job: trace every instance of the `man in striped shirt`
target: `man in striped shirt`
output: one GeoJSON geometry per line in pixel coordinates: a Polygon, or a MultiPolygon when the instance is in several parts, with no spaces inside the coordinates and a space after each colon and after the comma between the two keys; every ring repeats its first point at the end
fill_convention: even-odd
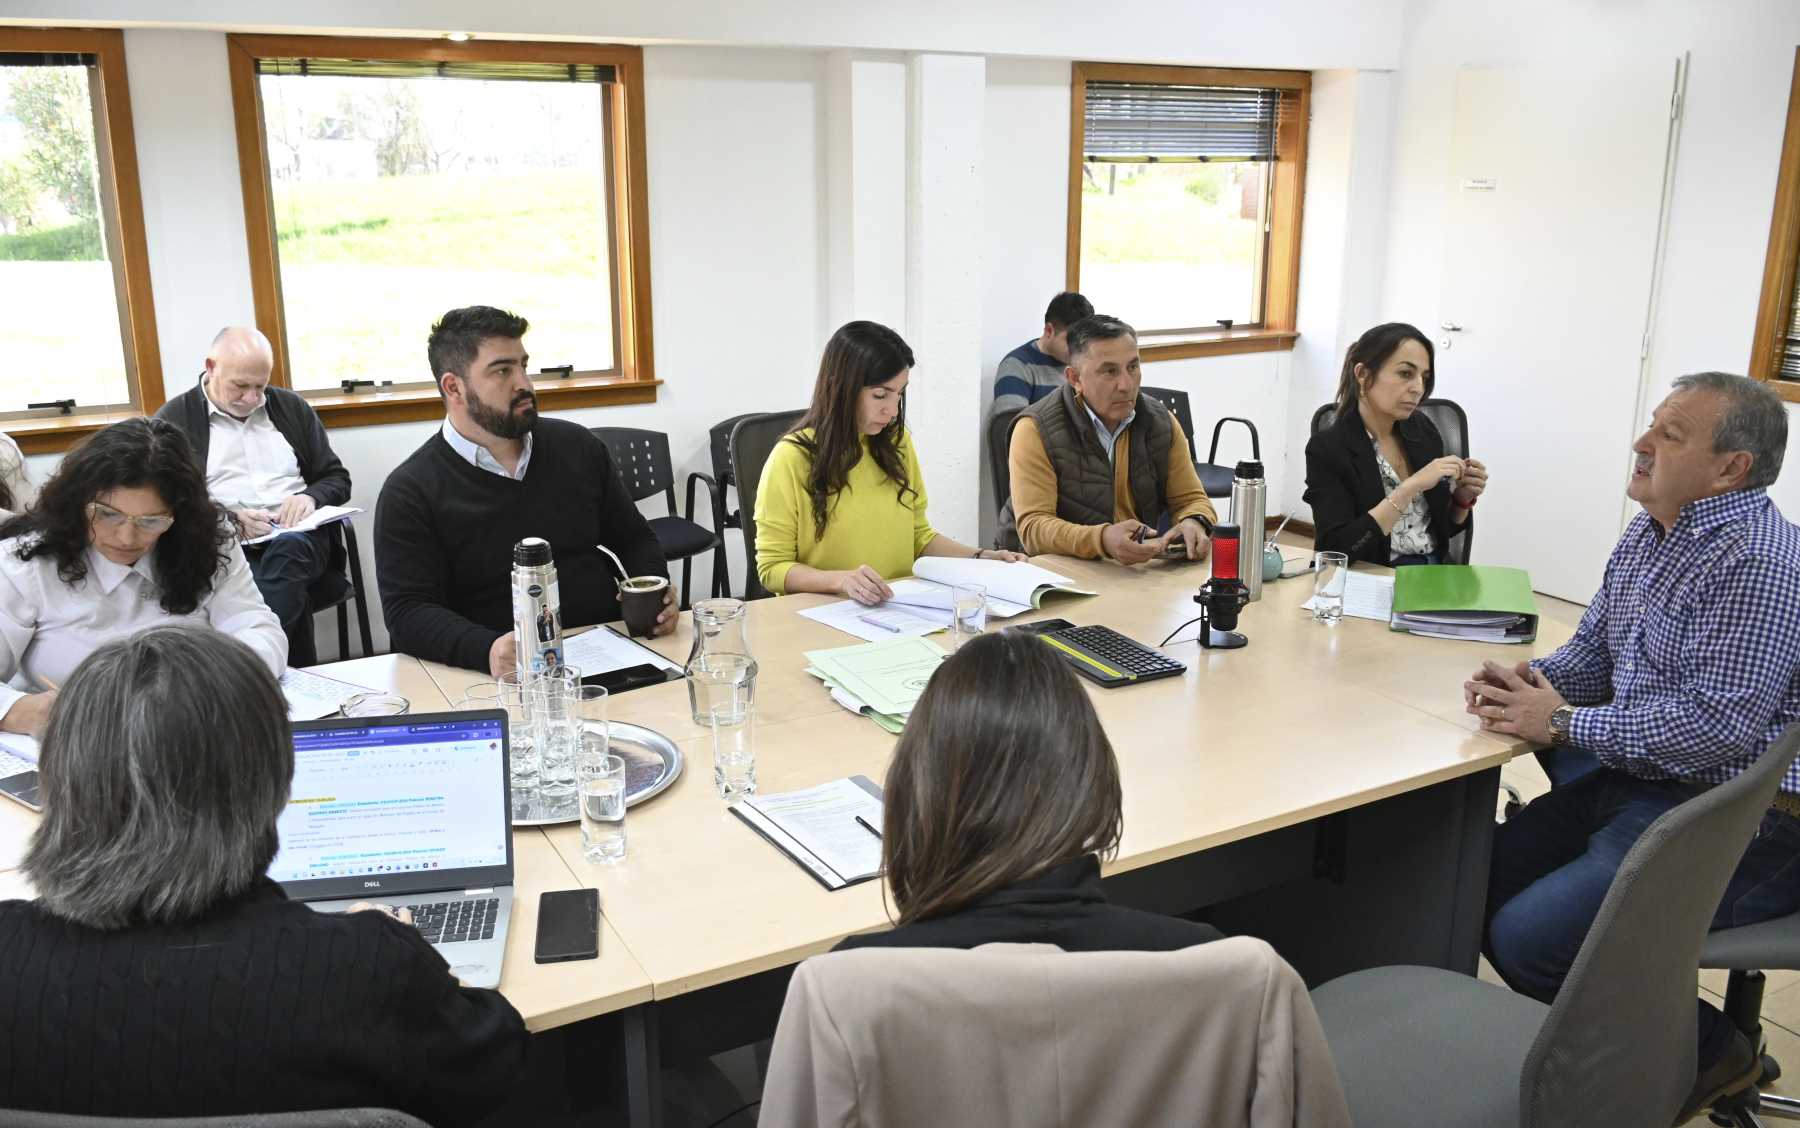
{"type": "MultiPolygon", "coordinates": [[[[1490,661],[1465,686],[1467,708],[1489,730],[1591,754],[1598,767],[1556,787],[1496,830],[1484,949],[1497,971],[1516,990],[1549,1003],[1565,977],[1626,852],[1657,815],[1742,771],[1800,717],[1800,528],[1786,520],[1765,492],[1779,474],[1787,437],[1787,408],[1767,385],[1737,375],[1703,373],[1680,378],[1632,449],[1637,457],[1627,494],[1643,506],[1613,551],[1600,589],[1571,641],[1544,659],[1509,670],[1490,661]]],[[[1800,781],[1799,763],[1789,767],[1777,797],[1727,887],[1711,927],[1735,927],[1800,911],[1800,781]]],[[[1761,1070],[1755,1050],[1720,1012],[1702,1001],[1699,1016],[1699,1076],[1683,1118],[1755,1082],[1761,1070]]]]}
{"type": "Polygon", "coordinates": [[[994,397],[990,413],[1017,412],[1061,388],[1069,361],[1067,330],[1073,323],[1093,314],[1093,305],[1079,293],[1063,292],[1053,298],[1046,309],[1043,330],[1038,339],[1024,343],[1007,354],[998,365],[994,382],[994,397]]]}

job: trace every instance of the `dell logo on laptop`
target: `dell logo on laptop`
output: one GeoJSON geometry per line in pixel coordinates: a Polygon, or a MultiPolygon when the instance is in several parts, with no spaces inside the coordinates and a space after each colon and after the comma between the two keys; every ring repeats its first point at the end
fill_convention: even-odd
{"type": "Polygon", "coordinates": [[[381,884],[381,881],[372,880],[364,882],[364,888],[379,888],[381,884]]]}

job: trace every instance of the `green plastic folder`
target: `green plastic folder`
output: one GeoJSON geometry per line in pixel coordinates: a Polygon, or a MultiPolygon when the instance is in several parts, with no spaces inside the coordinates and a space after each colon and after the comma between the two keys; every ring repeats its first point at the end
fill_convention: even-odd
{"type": "Polygon", "coordinates": [[[1396,569],[1391,629],[1430,636],[1502,643],[1521,643],[1535,640],[1539,616],[1529,576],[1525,570],[1505,567],[1454,565],[1404,566],[1396,569]]]}

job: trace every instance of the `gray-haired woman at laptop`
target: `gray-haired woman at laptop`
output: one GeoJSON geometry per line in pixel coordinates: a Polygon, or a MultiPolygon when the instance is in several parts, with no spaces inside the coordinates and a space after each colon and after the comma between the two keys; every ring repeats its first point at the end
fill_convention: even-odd
{"type": "Polygon", "coordinates": [[[0,1106],[108,1116],[192,1116],[369,1106],[401,1109],[440,1127],[472,1122],[507,1099],[523,1074],[527,1035],[517,1012],[497,992],[460,987],[443,960],[411,927],[383,911],[325,915],[288,900],[265,873],[277,851],[277,819],[288,799],[294,756],[283,697],[265,664],[245,645],[223,634],[184,627],[159,627],[104,645],[79,665],[62,689],[43,735],[40,769],[44,813],[23,866],[41,899],[0,903],[0,1106]]]}

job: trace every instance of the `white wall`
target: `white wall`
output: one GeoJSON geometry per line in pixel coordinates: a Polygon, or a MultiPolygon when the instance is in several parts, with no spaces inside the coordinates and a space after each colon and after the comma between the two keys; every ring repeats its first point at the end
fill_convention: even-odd
{"type": "Polygon", "coordinates": [[[1402,0],[1356,0],[1355,4],[1315,0],[1136,0],[1099,9],[1084,0],[850,0],[737,0],[723,3],[686,0],[517,0],[502,5],[483,0],[153,0],[32,0],[0,8],[0,22],[126,26],[145,24],[246,31],[436,35],[456,28],[482,36],[833,49],[895,50],[1307,69],[1336,66],[1388,67],[1398,51],[1402,0]]]}
{"type": "MultiPolygon", "coordinates": [[[[1676,375],[1702,369],[1746,370],[1759,292],[1796,45],[1800,40],[1800,5],[1788,0],[1734,0],[1729,4],[1674,0],[1528,0],[1499,7],[1470,0],[1418,0],[1406,12],[1407,34],[1399,66],[1391,222],[1382,314],[1426,326],[1437,324],[1444,242],[1454,236],[1444,221],[1456,69],[1461,66],[1524,63],[1588,65],[1610,58],[1691,56],[1662,292],[1652,344],[1650,379],[1653,404],[1676,375]]],[[[1790,409],[1790,469],[1771,492],[1790,517],[1800,515],[1800,424],[1790,409]]],[[[1540,427],[1543,405],[1521,404],[1519,418],[1473,424],[1540,427]]],[[[1569,423],[1566,434],[1546,435],[1546,450],[1559,441],[1580,441],[1579,421],[1569,423]]],[[[1519,363],[1554,363],[1521,343],[1519,363]]],[[[1608,263],[1593,263],[1593,285],[1607,286],[1608,263]]],[[[1453,382],[1453,367],[1440,365],[1453,382]]]]}

